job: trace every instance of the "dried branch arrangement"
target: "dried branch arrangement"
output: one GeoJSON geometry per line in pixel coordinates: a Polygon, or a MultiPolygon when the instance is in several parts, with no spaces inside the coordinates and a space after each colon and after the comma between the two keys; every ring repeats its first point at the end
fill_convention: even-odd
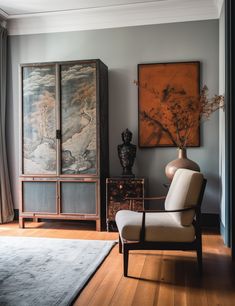
{"type": "Polygon", "coordinates": [[[148,111],[142,111],[141,114],[142,120],[144,120],[150,125],[156,126],[160,131],[159,135],[163,132],[165,132],[171,140],[174,145],[181,149],[187,147],[192,128],[199,127],[200,123],[210,118],[211,114],[219,109],[224,107],[224,96],[220,95],[215,95],[209,99],[207,86],[203,86],[200,95],[193,97],[189,96],[184,90],[168,86],[161,92],[152,87],[149,87],[147,83],[141,84],[137,81],[133,82],[139,87],[150,92],[155,100],[156,98],[160,102],[156,108],[152,108],[148,111]]]}

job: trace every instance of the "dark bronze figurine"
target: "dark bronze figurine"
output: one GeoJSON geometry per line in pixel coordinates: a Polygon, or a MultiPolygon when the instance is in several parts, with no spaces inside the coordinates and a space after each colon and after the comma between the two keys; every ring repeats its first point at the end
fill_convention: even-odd
{"type": "Polygon", "coordinates": [[[122,132],[122,136],[123,144],[118,145],[118,154],[121,165],[123,169],[122,176],[128,177],[132,177],[136,176],[132,173],[132,166],[133,166],[136,155],[136,145],[130,143],[132,139],[132,133],[127,128],[126,130],[122,132]]]}

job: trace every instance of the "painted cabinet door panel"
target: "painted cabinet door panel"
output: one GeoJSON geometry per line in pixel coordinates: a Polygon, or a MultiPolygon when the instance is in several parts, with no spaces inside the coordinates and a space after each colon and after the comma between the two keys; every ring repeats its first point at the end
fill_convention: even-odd
{"type": "Polygon", "coordinates": [[[23,86],[22,91],[22,111],[23,115],[22,148],[22,172],[27,175],[40,174],[56,174],[56,136],[55,132],[56,128],[56,77],[55,66],[50,65],[46,66],[29,66],[23,67],[22,74],[22,79],[23,86]]]}
{"type": "Polygon", "coordinates": [[[65,64],[61,65],[61,120],[62,142],[61,170],[62,174],[96,174],[97,170],[97,150],[96,127],[96,63],[75,64],[65,64]]]}

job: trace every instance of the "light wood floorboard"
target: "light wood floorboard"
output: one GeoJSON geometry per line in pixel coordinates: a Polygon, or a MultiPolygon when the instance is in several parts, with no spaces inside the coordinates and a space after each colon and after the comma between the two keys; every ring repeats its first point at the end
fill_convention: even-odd
{"type": "MultiPolygon", "coordinates": [[[[231,306],[235,305],[235,266],[231,261],[230,250],[224,246],[222,239],[218,234],[206,232],[203,235],[203,251],[204,275],[200,278],[197,272],[197,267],[196,256],[193,252],[165,251],[136,251],[131,252],[129,262],[129,277],[123,277],[122,254],[119,254],[117,244],[112,250],[109,255],[81,293],[75,302],[74,306],[153,306],[231,306]]],[[[114,240],[118,239],[117,233],[111,232],[95,232],[95,224],[88,222],[57,222],[42,222],[36,223],[30,222],[26,222],[26,229],[20,229],[17,222],[0,225],[0,236],[14,236],[45,237],[75,239],[108,240],[114,240]]]]}

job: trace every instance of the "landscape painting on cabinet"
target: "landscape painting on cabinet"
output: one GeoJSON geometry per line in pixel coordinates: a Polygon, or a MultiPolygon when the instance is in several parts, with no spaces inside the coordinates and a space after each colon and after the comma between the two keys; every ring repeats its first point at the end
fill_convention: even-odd
{"type": "Polygon", "coordinates": [[[96,69],[95,64],[67,64],[60,67],[60,101],[56,101],[57,84],[56,77],[56,66],[52,65],[24,66],[22,74],[23,82],[23,174],[57,174],[57,162],[62,169],[59,171],[63,174],[77,174],[96,173],[96,80],[96,69]],[[56,136],[56,129],[58,129],[57,115],[60,108],[61,129],[62,135],[61,144],[57,143],[56,136]],[[61,154],[57,154],[58,147],[62,150],[61,154]],[[61,161],[56,158],[61,155],[61,161]]]}
{"type": "Polygon", "coordinates": [[[23,75],[23,174],[56,174],[56,92],[56,77],[55,66],[48,66],[50,65],[38,67],[30,66],[23,67],[22,77],[23,75]]]}
{"type": "Polygon", "coordinates": [[[62,141],[62,174],[92,174],[96,173],[96,64],[94,63],[86,64],[65,64],[61,66],[61,119],[62,141]]]}

